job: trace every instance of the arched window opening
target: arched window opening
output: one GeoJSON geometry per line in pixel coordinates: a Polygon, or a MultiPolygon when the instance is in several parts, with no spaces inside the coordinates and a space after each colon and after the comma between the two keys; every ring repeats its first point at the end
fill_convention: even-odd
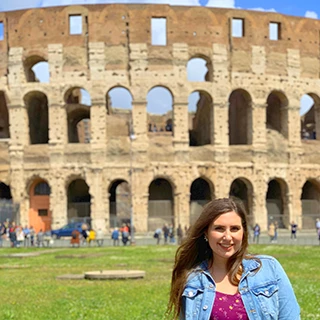
{"type": "Polygon", "coordinates": [[[319,183],[309,180],[304,184],[301,195],[302,217],[302,229],[314,229],[316,220],[320,215],[320,187],[319,183]]]}
{"type": "Polygon", "coordinates": [[[90,115],[91,99],[90,95],[87,91],[82,88],[76,87],[68,90],[65,96],[66,108],[67,112],[68,130],[68,139],[69,143],[90,143],[91,137],[91,128],[90,115]]]}
{"type": "Polygon", "coordinates": [[[249,224],[252,225],[254,223],[252,215],[252,204],[253,190],[252,186],[249,181],[241,179],[235,179],[232,183],[230,188],[229,195],[231,197],[233,197],[239,199],[243,204],[248,215],[249,224]]]}
{"type": "Polygon", "coordinates": [[[130,224],[131,197],[130,192],[130,187],[127,181],[123,180],[118,180],[113,183],[109,189],[109,201],[110,223],[110,228],[120,227],[123,223],[130,224]]]}
{"type": "Polygon", "coordinates": [[[252,101],[249,93],[241,89],[239,89],[232,92],[229,98],[229,145],[247,145],[252,143],[252,101]]]}
{"type": "Polygon", "coordinates": [[[50,195],[51,191],[49,186],[46,182],[42,181],[43,182],[40,182],[35,186],[34,191],[34,195],[50,195]]]}
{"type": "Polygon", "coordinates": [[[274,179],[270,181],[268,185],[268,189],[266,197],[266,201],[268,217],[268,225],[273,222],[273,223],[277,224],[279,228],[285,228],[289,224],[289,220],[287,204],[287,191],[284,183],[280,183],[279,181],[274,179]]]}
{"type": "Polygon", "coordinates": [[[9,126],[9,117],[7,103],[5,95],[3,91],[0,91],[0,139],[6,139],[10,137],[9,126]]]}
{"type": "Polygon", "coordinates": [[[27,83],[28,82],[33,82],[48,83],[50,80],[49,64],[48,63],[43,57],[35,55],[34,55],[25,59],[24,64],[24,69],[27,83]]]}
{"type": "Polygon", "coordinates": [[[172,136],[173,126],[172,120],[173,118],[173,98],[171,92],[166,88],[159,86],[152,88],[148,93],[147,98],[147,117],[149,137],[150,139],[155,134],[168,135],[172,136]],[[168,120],[171,120],[171,125],[168,125],[168,120]]]}
{"type": "Polygon", "coordinates": [[[306,140],[317,140],[317,134],[320,130],[320,98],[316,95],[312,93],[303,95],[300,101],[301,131],[301,139],[306,140]]]}
{"type": "Polygon", "coordinates": [[[284,94],[278,91],[274,91],[267,97],[267,129],[279,132],[284,138],[288,138],[288,111],[287,109],[288,105],[288,101],[284,94]]]}
{"type": "Polygon", "coordinates": [[[213,75],[212,64],[208,57],[196,57],[190,59],[187,64],[187,77],[188,81],[199,82],[208,81],[212,81],[212,73],[213,75]]]}
{"type": "Polygon", "coordinates": [[[91,197],[89,192],[89,188],[86,182],[82,179],[76,179],[69,184],[67,192],[68,198],[68,212],[67,216],[68,218],[68,222],[73,222],[82,221],[90,225],[91,221],[91,210],[90,206],[91,202],[91,197]]]}
{"type": "Polygon", "coordinates": [[[190,191],[190,225],[191,225],[197,220],[201,213],[204,205],[211,201],[214,196],[209,184],[207,181],[201,178],[197,178],[199,179],[194,180],[191,186],[190,191]]]}
{"type": "Polygon", "coordinates": [[[159,178],[152,182],[149,186],[148,216],[148,230],[153,231],[158,228],[162,228],[164,224],[172,225],[174,228],[174,213],[173,192],[171,184],[167,180],[159,178]]]}
{"type": "Polygon", "coordinates": [[[132,115],[132,96],[129,90],[125,88],[121,87],[115,87],[108,92],[106,96],[107,120],[107,136],[110,137],[129,136],[130,132],[133,132],[132,115]]]}
{"type": "Polygon", "coordinates": [[[24,98],[25,104],[27,108],[28,113],[29,127],[29,135],[31,144],[44,144],[48,143],[49,139],[49,126],[48,105],[48,101],[47,97],[43,92],[34,91],[27,94],[24,98]]]}
{"type": "Polygon", "coordinates": [[[208,93],[201,91],[194,91],[189,97],[188,111],[189,123],[189,146],[200,146],[210,144],[212,143],[213,129],[213,102],[211,97],[208,93]]]}

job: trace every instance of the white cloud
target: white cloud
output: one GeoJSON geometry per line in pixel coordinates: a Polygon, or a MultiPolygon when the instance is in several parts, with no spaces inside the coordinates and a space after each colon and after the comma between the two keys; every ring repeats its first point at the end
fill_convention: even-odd
{"type": "Polygon", "coordinates": [[[229,8],[235,8],[235,0],[209,0],[209,1],[206,6],[208,7],[212,7],[229,8]]]}
{"type": "Polygon", "coordinates": [[[318,18],[318,14],[316,12],[312,11],[306,11],[305,16],[307,18],[319,19],[318,18]]]}
{"type": "Polygon", "coordinates": [[[278,12],[273,8],[267,9],[259,7],[255,8],[249,8],[248,10],[258,11],[269,12],[278,12]]]}

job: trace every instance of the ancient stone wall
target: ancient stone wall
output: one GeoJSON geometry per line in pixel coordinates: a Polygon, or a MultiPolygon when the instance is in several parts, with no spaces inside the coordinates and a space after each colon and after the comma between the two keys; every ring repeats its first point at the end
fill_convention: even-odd
{"type": "Polygon", "coordinates": [[[10,186],[13,200],[20,203],[20,217],[22,225],[30,223],[30,185],[37,179],[42,179],[50,185],[50,209],[52,216],[52,229],[61,226],[68,221],[68,189],[71,182],[77,179],[83,179],[89,188],[90,214],[94,228],[110,229],[110,190],[116,181],[127,181],[131,187],[132,214],[137,231],[148,231],[149,189],[151,184],[159,178],[168,181],[172,189],[172,199],[162,199],[172,204],[172,224],[190,225],[190,193],[192,183],[200,177],[207,183],[213,197],[228,197],[233,182],[238,179],[246,189],[251,223],[258,222],[264,230],[275,211],[284,216],[285,226],[294,218],[301,227],[304,213],[301,197],[304,184],[309,181],[319,194],[320,157],[319,146],[320,133],[319,100],[319,44],[320,21],[265,12],[197,7],[172,7],[168,5],[88,5],[26,10],[0,13],[0,19],[5,31],[0,46],[0,126],[4,132],[0,133],[0,181],[10,186]],[[173,132],[148,133],[147,93],[157,85],[169,89],[173,99],[172,110],[173,132]],[[197,130],[202,127],[200,121],[205,121],[205,132],[197,132],[201,144],[190,146],[189,127],[188,97],[194,90],[204,94],[207,98],[205,117],[198,117],[197,130]],[[132,97],[132,110],[127,119],[108,114],[108,92],[115,87],[127,88],[132,97]],[[307,93],[314,99],[313,124],[317,134],[313,140],[300,140],[300,98],[307,93]],[[187,62],[196,57],[206,59],[208,68],[205,82],[187,81],[187,62]],[[166,18],[166,45],[151,45],[151,18],[166,18]],[[90,117],[90,143],[75,143],[70,137],[78,121],[90,117]],[[50,83],[37,83],[30,70],[34,64],[45,60],[49,65],[50,83]],[[87,108],[74,98],[81,87],[91,94],[91,105],[87,108]],[[80,34],[70,34],[69,16],[81,16],[82,26],[80,34]],[[232,35],[232,21],[236,18],[243,22],[242,37],[232,35]],[[269,23],[278,23],[278,40],[269,40],[269,23]],[[272,180],[281,190],[280,198],[272,198],[270,190],[272,180]],[[37,100],[38,109],[31,111],[30,103],[37,100]],[[42,139],[34,139],[40,129],[42,139]],[[42,119],[47,111],[48,124],[42,119]],[[38,128],[39,120],[43,126],[38,128]]]}

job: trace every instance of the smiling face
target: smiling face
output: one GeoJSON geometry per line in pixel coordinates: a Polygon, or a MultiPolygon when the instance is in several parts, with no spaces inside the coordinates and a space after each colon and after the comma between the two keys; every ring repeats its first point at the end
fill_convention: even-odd
{"type": "Polygon", "coordinates": [[[234,211],[230,211],[221,215],[208,226],[207,234],[208,242],[213,253],[214,259],[222,259],[227,260],[238,251],[241,249],[244,232],[240,216],[234,211]]]}

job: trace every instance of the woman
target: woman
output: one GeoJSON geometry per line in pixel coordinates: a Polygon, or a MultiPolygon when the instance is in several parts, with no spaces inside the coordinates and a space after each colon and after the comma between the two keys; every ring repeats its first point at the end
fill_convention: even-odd
{"type": "Polygon", "coordinates": [[[204,209],[201,215],[189,231],[184,241],[177,251],[172,277],[171,290],[167,313],[175,319],[198,320],[243,319],[280,319],[293,320],[300,319],[300,310],[291,285],[286,274],[277,260],[269,256],[253,256],[247,254],[248,240],[248,230],[245,211],[241,204],[231,199],[216,199],[209,203],[204,209]]]}

